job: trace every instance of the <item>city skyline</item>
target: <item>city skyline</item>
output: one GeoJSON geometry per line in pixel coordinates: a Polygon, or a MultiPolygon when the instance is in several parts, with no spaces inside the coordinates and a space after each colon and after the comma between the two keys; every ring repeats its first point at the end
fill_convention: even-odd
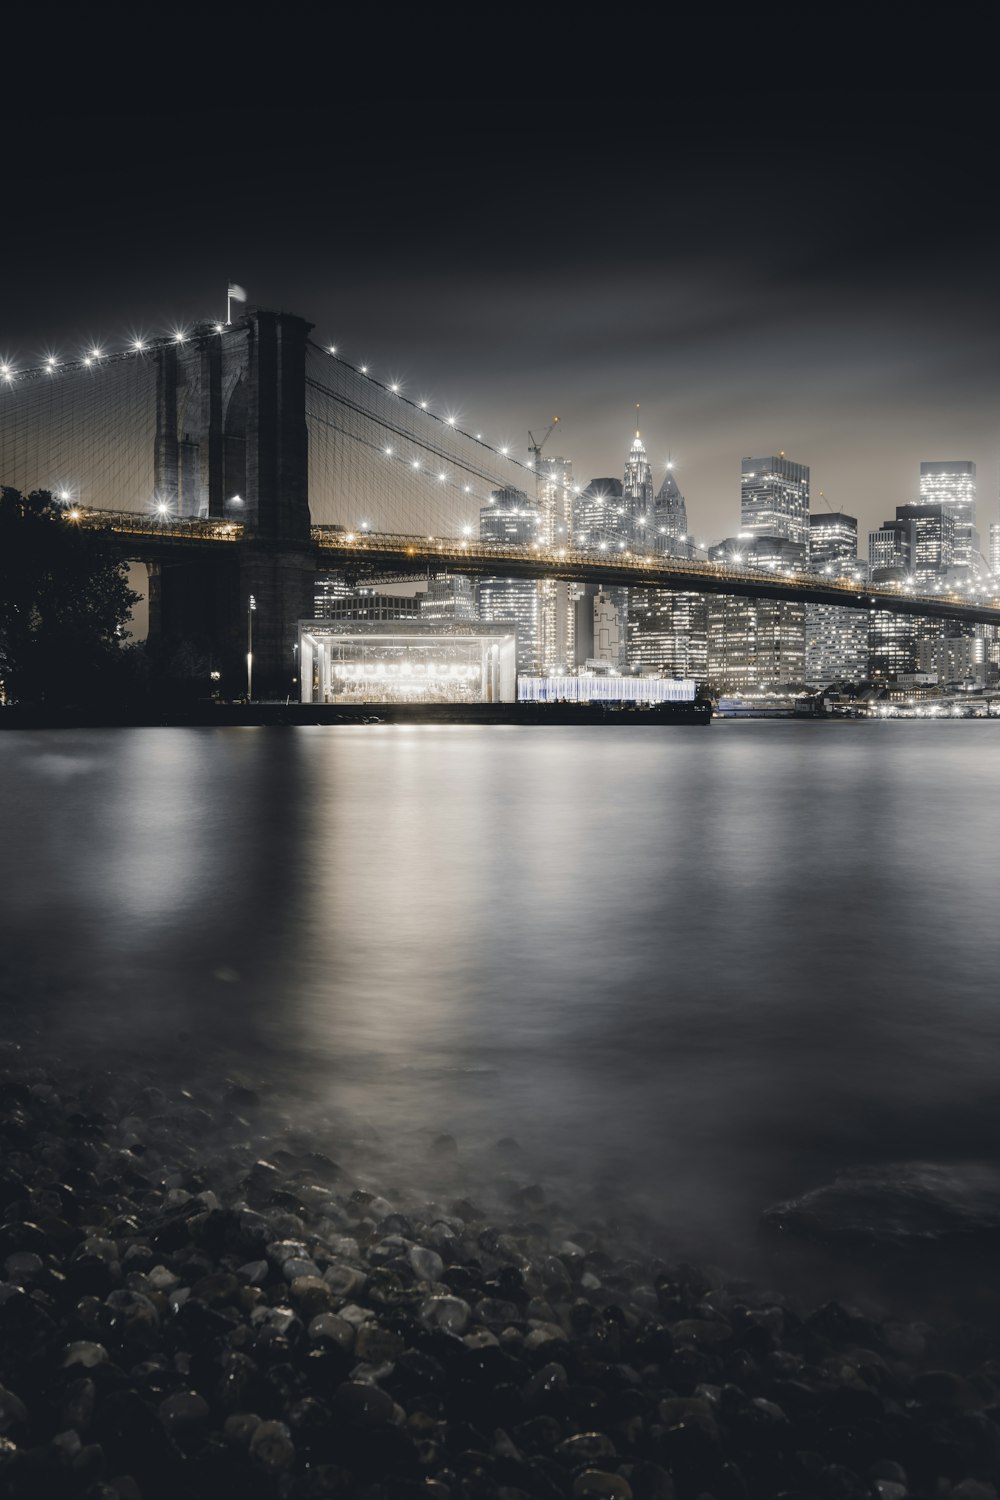
{"type": "Polygon", "coordinates": [[[734,530],[742,457],[783,451],[812,470],[813,503],[858,516],[861,535],[919,495],[919,463],[958,456],[978,465],[980,531],[997,518],[998,463],[993,365],[997,305],[989,216],[943,211],[974,201],[985,149],[973,106],[959,121],[902,124],[889,101],[864,101],[849,123],[814,111],[794,132],[778,121],[724,117],[669,131],[475,125],[460,139],[432,120],[416,152],[435,172],[396,172],[405,154],[389,127],[368,122],[331,158],[331,124],[308,112],[266,110],[242,127],[238,171],[222,114],[204,110],[171,125],[150,121],[143,141],[128,140],[109,111],[53,116],[12,165],[11,188],[23,221],[70,226],[72,232],[17,239],[8,245],[9,281],[20,293],[0,318],[0,354],[33,363],[53,346],[69,354],[97,335],[112,341],[223,313],[228,279],[245,286],[254,304],[287,308],[316,319],[316,338],[335,343],[348,360],[462,415],[469,426],[518,451],[558,413],[558,452],[572,460],[576,482],[619,472],[637,401],[655,489],[670,458],[695,531],[709,542],[734,530]],[[186,221],[198,225],[198,255],[177,255],[179,222],[165,222],[160,179],[143,165],[168,143],[173,175],[185,185],[186,221]]]}

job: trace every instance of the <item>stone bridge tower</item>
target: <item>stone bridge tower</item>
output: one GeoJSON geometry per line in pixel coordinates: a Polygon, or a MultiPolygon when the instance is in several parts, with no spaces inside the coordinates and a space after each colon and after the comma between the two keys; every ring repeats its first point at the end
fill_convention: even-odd
{"type": "MultiPolygon", "coordinates": [[[[245,661],[248,607],[253,596],[254,696],[284,696],[292,690],[297,620],[311,615],[315,568],[310,541],[305,383],[307,341],[312,324],[295,315],[254,308],[219,333],[213,325],[200,325],[186,341],[157,351],[155,493],[176,515],[226,519],[245,524],[246,538],[239,548],[238,577],[212,591],[225,601],[222,629],[228,691],[234,694],[245,661]]],[[[163,607],[173,592],[172,608],[160,612],[177,623],[185,619],[184,594],[204,591],[180,569],[157,580],[163,607]]]]}

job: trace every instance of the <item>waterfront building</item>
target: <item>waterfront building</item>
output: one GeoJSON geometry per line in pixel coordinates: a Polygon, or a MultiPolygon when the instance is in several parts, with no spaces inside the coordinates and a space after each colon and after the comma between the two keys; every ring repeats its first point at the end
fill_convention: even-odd
{"type": "Polygon", "coordinates": [[[698,684],[692,679],[681,680],[658,677],[639,677],[598,671],[575,674],[523,678],[518,680],[517,695],[519,702],[636,703],[653,705],[671,702],[694,703],[698,684]]]}
{"type": "Polygon", "coordinates": [[[805,608],[805,656],[804,681],[811,686],[823,687],[838,681],[858,683],[868,676],[869,628],[869,613],[864,610],[825,605],[807,604],[805,608]]]}
{"type": "Polygon", "coordinates": [[[990,525],[989,531],[990,543],[990,555],[989,559],[990,569],[996,579],[1000,582],[1000,522],[995,522],[990,525]]]}
{"type": "Polygon", "coordinates": [[[805,608],[803,604],[763,599],[746,599],[725,595],[709,595],[707,603],[707,676],[714,689],[726,693],[801,683],[804,679],[805,657],[805,608]]]}
{"type": "Polygon", "coordinates": [[[594,659],[617,667],[624,659],[623,641],[625,636],[621,615],[613,595],[628,592],[622,589],[599,591],[593,598],[593,649],[591,654],[594,659]]]}
{"type": "Polygon", "coordinates": [[[299,659],[301,663],[301,702],[336,706],[372,703],[438,703],[513,702],[516,694],[514,633],[504,626],[426,625],[413,620],[357,623],[310,620],[299,623],[299,659]]]}
{"type": "MultiPolygon", "coordinates": [[[[805,682],[814,686],[826,686],[837,681],[859,682],[867,677],[869,621],[865,611],[831,605],[807,603],[805,620],[805,682]]],[[[843,512],[831,512],[810,514],[809,567],[812,573],[833,576],[858,576],[858,519],[843,512]]]]}
{"type": "Polygon", "coordinates": [[[806,559],[809,541],[810,473],[808,466],[788,459],[783,451],[776,455],[761,457],[745,457],[742,461],[740,531],[783,538],[800,548],[802,562],[806,559]]]}
{"type": "Polygon", "coordinates": [[[952,563],[956,567],[973,570],[979,566],[980,544],[976,524],[976,501],[977,495],[976,464],[970,460],[920,462],[920,505],[945,506],[953,519],[952,563]]]}
{"type": "Polygon", "coordinates": [[[632,672],[659,672],[669,676],[705,680],[707,665],[707,600],[705,595],[691,591],[676,591],[660,588],[629,588],[628,595],[627,637],[627,663],[632,672]]]}
{"type": "Polygon", "coordinates": [[[869,654],[868,677],[874,683],[883,685],[896,680],[900,676],[918,671],[919,649],[921,642],[933,640],[940,635],[939,621],[874,609],[869,613],[869,654]]]}
{"type": "Polygon", "coordinates": [[[941,688],[970,686],[985,679],[985,655],[980,648],[982,643],[970,630],[969,634],[954,632],[939,632],[935,638],[920,640],[917,644],[917,670],[924,673],[932,673],[941,688]]]}

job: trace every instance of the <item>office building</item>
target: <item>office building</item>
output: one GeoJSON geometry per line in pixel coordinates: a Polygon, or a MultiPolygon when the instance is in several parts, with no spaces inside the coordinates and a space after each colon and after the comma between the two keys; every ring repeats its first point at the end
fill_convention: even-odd
{"type": "Polygon", "coordinates": [[[360,587],[347,583],[340,574],[324,574],[317,577],[314,593],[314,617],[320,620],[350,622],[380,622],[418,619],[421,608],[421,594],[400,595],[383,592],[373,587],[360,587]]]}
{"type": "Polygon", "coordinates": [[[628,547],[645,545],[647,529],[651,523],[654,499],[652,473],[638,428],[626,459],[623,483],[623,501],[627,531],[624,538],[628,547]]]}
{"type": "Polygon", "coordinates": [[[809,566],[811,571],[839,576],[846,563],[848,573],[857,561],[858,551],[858,523],[856,518],[840,512],[812,513],[809,518],[809,566]]]}
{"type": "Polygon", "coordinates": [[[788,460],[784,453],[763,457],[745,457],[742,462],[740,531],[783,538],[801,549],[801,561],[806,560],[809,542],[810,471],[808,466],[788,460]]]}
{"type": "Polygon", "coordinates": [[[572,534],[573,518],[572,461],[561,457],[544,457],[540,461],[536,476],[536,493],[539,516],[538,539],[544,543],[557,544],[567,544],[572,534]]]}
{"type": "Polygon", "coordinates": [[[651,550],[660,555],[690,557],[693,553],[693,545],[688,534],[688,522],[685,498],[679,489],[673,469],[673,464],[668,462],[665,477],[654,499],[650,535],[651,550]]]}
{"type": "Polygon", "coordinates": [[[977,494],[976,467],[974,461],[946,461],[920,462],[920,505],[946,506],[954,522],[952,563],[956,568],[977,569],[980,562],[980,543],[976,525],[976,498],[977,494]]]}
{"type": "Polygon", "coordinates": [[[477,619],[475,591],[470,579],[462,575],[446,573],[436,575],[429,580],[426,591],[420,598],[420,620],[426,624],[442,624],[467,622],[477,619]]]}
{"type": "Polygon", "coordinates": [[[627,623],[627,658],[629,670],[640,673],[655,671],[671,677],[705,679],[707,666],[707,601],[705,595],[691,591],[682,592],[659,588],[630,588],[627,623]]]}
{"type": "Polygon", "coordinates": [[[523,490],[512,487],[505,487],[493,491],[487,504],[480,508],[480,540],[510,545],[527,545],[542,538],[543,525],[539,509],[523,490]]]}
{"type": "Polygon", "coordinates": [[[876,582],[886,581],[897,576],[908,574],[911,563],[912,529],[906,520],[885,521],[882,526],[869,532],[869,565],[871,579],[876,582]]]}
{"type": "Polygon", "coordinates": [[[811,686],[823,687],[835,682],[859,683],[868,677],[869,627],[869,614],[868,610],[823,605],[807,604],[805,622],[805,658],[804,681],[811,686]]]}
{"type": "Polygon", "coordinates": [[[726,595],[709,595],[707,605],[707,678],[713,689],[727,693],[800,684],[804,681],[805,658],[805,608],[802,604],[762,599],[744,599],[726,595]]]}
{"type": "Polygon", "coordinates": [[[579,494],[574,495],[572,509],[574,546],[584,550],[607,550],[615,544],[623,531],[624,505],[622,481],[616,478],[593,478],[579,494]]]}
{"type": "Polygon", "coordinates": [[[896,508],[896,520],[910,527],[909,556],[909,572],[918,580],[931,580],[943,577],[957,564],[956,547],[957,524],[950,506],[942,504],[904,504],[896,508]]]}

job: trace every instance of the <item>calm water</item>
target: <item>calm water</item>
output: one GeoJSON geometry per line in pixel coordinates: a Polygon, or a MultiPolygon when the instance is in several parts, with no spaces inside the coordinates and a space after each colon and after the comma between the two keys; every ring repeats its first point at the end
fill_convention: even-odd
{"type": "Polygon", "coordinates": [[[610,1184],[694,1241],[745,1240],[767,1202],[823,1181],[836,1165],[898,1157],[994,1156],[1000,1119],[1000,929],[998,903],[1000,725],[719,723],[702,728],[375,728],[66,732],[0,735],[1,987],[52,1032],[53,1044],[92,1042],[122,1067],[195,1053],[206,1066],[267,1068],[286,1099],[329,1098],[388,1131],[451,1131],[463,1146],[515,1134],[545,1171],[567,1170],[588,1184],[610,1184]]]}

